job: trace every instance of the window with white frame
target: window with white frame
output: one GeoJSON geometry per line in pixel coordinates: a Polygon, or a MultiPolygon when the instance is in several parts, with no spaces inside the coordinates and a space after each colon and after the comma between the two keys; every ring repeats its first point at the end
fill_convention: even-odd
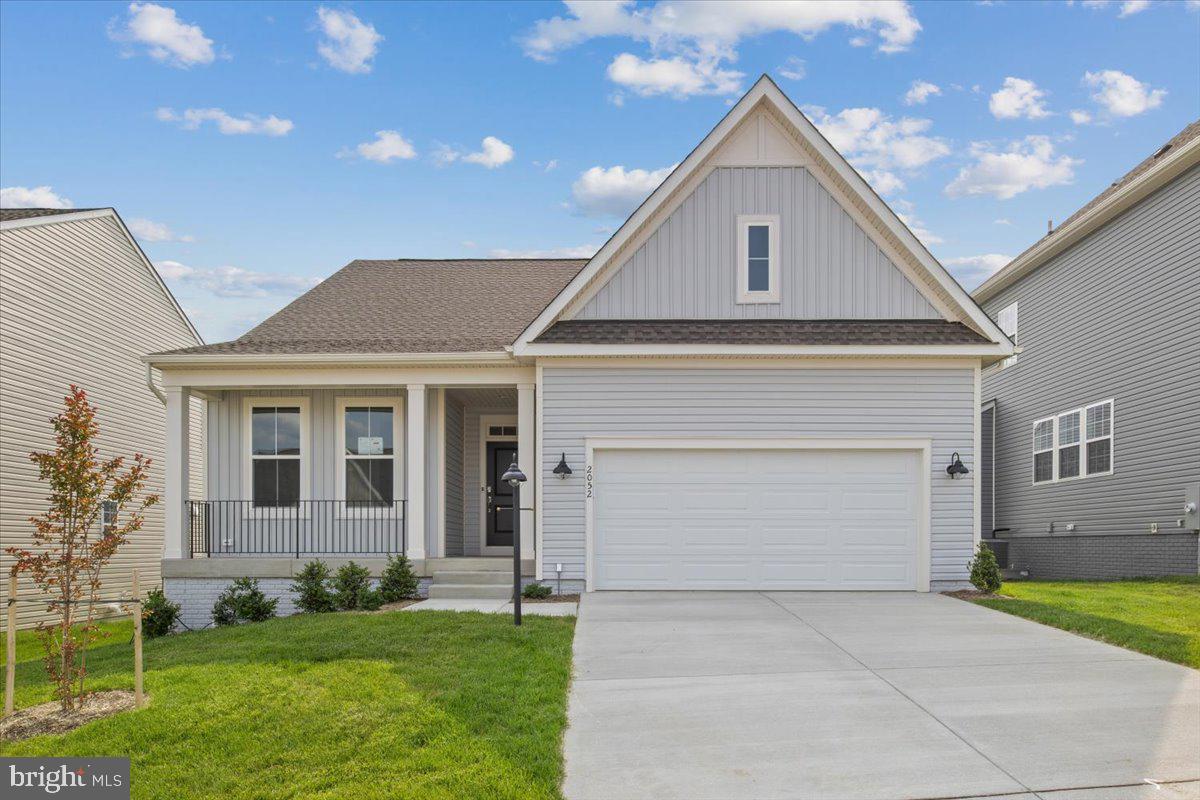
{"type": "MultiPolygon", "coordinates": [[[[1000,310],[996,320],[998,326],[1012,341],[1014,345],[1018,345],[1018,303],[1014,302],[1000,310]]],[[[1000,362],[1000,367],[1004,368],[1017,362],[1017,356],[1013,355],[1000,362]]]]}
{"type": "Polygon", "coordinates": [[[341,469],[339,480],[342,496],[349,507],[367,507],[390,506],[396,499],[398,474],[395,463],[398,447],[400,414],[397,402],[383,398],[362,401],[354,400],[343,401],[341,405],[341,469]]]}
{"type": "Polygon", "coordinates": [[[102,531],[107,531],[116,526],[118,507],[118,502],[111,500],[105,500],[101,502],[100,514],[102,531]]]}
{"type": "Polygon", "coordinates": [[[261,508],[297,507],[302,495],[304,446],[303,441],[303,405],[282,402],[277,405],[267,400],[250,404],[249,411],[250,443],[249,466],[250,491],[253,507],[261,508]]]}
{"type": "Polygon", "coordinates": [[[738,215],[737,220],[738,252],[738,303],[778,303],[780,299],[780,288],[779,215],[738,215]]]}
{"type": "Polygon", "coordinates": [[[1109,474],[1113,472],[1113,400],[1106,400],[1035,421],[1033,435],[1033,480],[1035,484],[1056,482],[1109,474]]]}

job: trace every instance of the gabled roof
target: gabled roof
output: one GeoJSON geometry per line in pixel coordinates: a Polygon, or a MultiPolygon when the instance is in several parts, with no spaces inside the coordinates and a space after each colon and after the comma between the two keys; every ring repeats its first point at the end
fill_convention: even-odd
{"type": "Polygon", "coordinates": [[[849,200],[883,246],[897,255],[900,267],[914,280],[914,285],[951,321],[962,322],[995,346],[997,353],[1010,354],[1014,345],[896,215],[768,76],[764,74],[702,141],[629,218],[566,287],[518,337],[513,348],[515,355],[538,354],[547,346],[533,344],[544,331],[567,314],[573,302],[596,283],[607,279],[620,264],[627,245],[681,201],[683,187],[706,168],[708,160],[745,119],[762,107],[768,109],[820,169],[819,181],[849,200]]]}
{"type": "Polygon", "coordinates": [[[978,287],[972,295],[979,302],[983,302],[1039,267],[1050,259],[1187,170],[1200,163],[1200,119],[1191,123],[1123,176],[1078,210],[1050,233],[1028,248],[978,287]]]}

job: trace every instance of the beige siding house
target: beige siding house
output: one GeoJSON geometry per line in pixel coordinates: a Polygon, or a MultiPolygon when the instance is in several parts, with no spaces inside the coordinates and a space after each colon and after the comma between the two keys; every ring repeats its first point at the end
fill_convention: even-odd
{"type": "MultiPolygon", "coordinates": [[[[46,490],[27,454],[53,447],[49,418],[58,410],[70,383],[83,387],[99,410],[101,454],[109,456],[142,452],[154,460],[149,490],[162,494],[164,487],[165,408],[139,356],[150,350],[200,344],[199,336],[113,208],[80,210],[10,209],[0,210],[0,545],[4,548],[27,545],[32,537],[28,518],[44,510],[46,490]]],[[[133,567],[140,568],[143,588],[159,584],[165,514],[161,506],[151,509],[144,528],[120,551],[108,569],[105,596],[128,594],[133,567]]],[[[38,605],[23,602],[19,607],[19,623],[26,628],[46,617],[38,605]]],[[[12,557],[0,552],[0,594],[7,596],[12,557]]],[[[203,493],[203,462],[197,458],[191,472],[191,492],[203,493]]],[[[202,406],[196,400],[192,418],[197,442],[202,442],[202,406]]],[[[34,586],[25,578],[18,583],[21,598],[41,597],[34,586]]]]}

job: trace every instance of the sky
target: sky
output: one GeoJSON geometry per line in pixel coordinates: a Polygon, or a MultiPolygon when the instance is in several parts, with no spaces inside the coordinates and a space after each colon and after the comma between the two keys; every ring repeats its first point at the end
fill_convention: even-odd
{"type": "Polygon", "coordinates": [[[208,342],[233,339],[354,258],[590,256],[762,73],[769,73],[969,290],[1200,115],[1200,0],[1173,2],[763,2],[421,3],[21,2],[0,2],[0,205],[116,208],[208,342]]]}

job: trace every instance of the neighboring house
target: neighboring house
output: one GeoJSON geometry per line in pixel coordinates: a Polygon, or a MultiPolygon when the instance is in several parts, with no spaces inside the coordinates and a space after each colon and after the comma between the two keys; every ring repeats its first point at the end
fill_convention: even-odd
{"type": "MultiPolygon", "coordinates": [[[[48,490],[28,456],[31,451],[50,451],[55,445],[50,419],[60,411],[71,384],[82,386],[98,409],[99,447],[102,457],[127,456],[140,452],[153,459],[147,490],[162,495],[165,481],[165,411],[140,357],[149,349],[195,345],[203,342],[113,208],[93,209],[0,209],[0,531],[3,548],[30,546],[33,529],[27,518],[45,512],[48,490]]],[[[143,588],[158,584],[166,513],[161,505],[149,509],[144,526],[117,554],[103,576],[105,597],[128,596],[133,567],[139,568],[143,588]]],[[[23,602],[18,605],[18,621],[23,627],[47,618],[41,605],[23,602]]],[[[0,551],[0,581],[6,598],[12,557],[0,551]]],[[[27,576],[17,581],[21,599],[42,597],[27,576]]],[[[193,483],[183,490],[202,493],[203,464],[198,459],[193,483]]],[[[200,407],[191,423],[201,431],[200,407]]]]}
{"type": "Polygon", "coordinates": [[[170,454],[186,452],[185,402],[200,395],[209,405],[209,500],[185,506],[186,470],[178,457],[169,465],[166,588],[203,625],[216,592],[235,577],[251,573],[281,597],[297,565],[313,555],[371,557],[404,547],[436,597],[483,593],[506,597],[503,554],[512,554],[512,494],[497,480],[514,456],[529,477],[521,497],[521,552],[529,575],[566,591],[626,589],[882,589],[923,591],[963,585],[978,532],[979,377],[982,368],[1013,353],[1013,345],[772,81],[763,76],[590,261],[355,261],[237,341],[150,355],[168,387],[170,454]],[[971,473],[955,479],[946,471],[956,453],[971,473]]]}
{"type": "Polygon", "coordinates": [[[1195,122],[979,287],[973,296],[1016,342],[1020,353],[985,371],[983,380],[984,498],[981,527],[1006,565],[1037,578],[1093,578],[1197,573],[1200,488],[1200,122],[1195,122]]]}

